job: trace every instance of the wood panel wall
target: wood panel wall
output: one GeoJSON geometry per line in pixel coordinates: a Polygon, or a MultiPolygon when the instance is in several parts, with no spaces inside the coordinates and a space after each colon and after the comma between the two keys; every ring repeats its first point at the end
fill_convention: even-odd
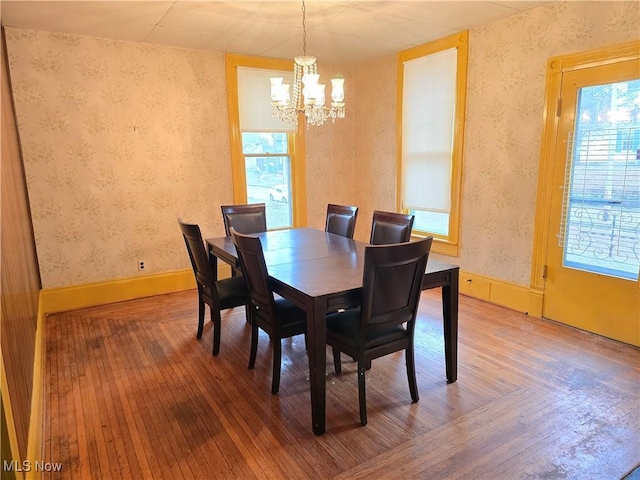
{"type": "Polygon", "coordinates": [[[26,183],[12,94],[4,28],[1,34],[1,71],[1,135],[0,190],[1,197],[0,214],[1,285],[0,289],[1,305],[0,321],[2,361],[6,372],[7,384],[1,386],[10,399],[16,433],[18,451],[21,459],[26,459],[33,383],[35,345],[39,294],[41,286],[26,183]]]}

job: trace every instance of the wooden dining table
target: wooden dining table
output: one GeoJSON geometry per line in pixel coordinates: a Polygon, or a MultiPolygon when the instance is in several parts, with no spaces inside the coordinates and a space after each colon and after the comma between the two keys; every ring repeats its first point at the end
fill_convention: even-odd
{"type": "MultiPolygon", "coordinates": [[[[359,305],[362,291],[365,243],[312,228],[295,228],[255,234],[261,241],[269,275],[273,282],[273,291],[307,312],[307,343],[313,432],[317,435],[325,433],[326,399],[326,314],[359,305]]],[[[443,321],[446,378],[449,383],[455,382],[457,378],[458,299],[459,266],[429,258],[423,280],[422,289],[442,287],[443,321]]],[[[235,269],[239,267],[237,254],[232,237],[206,238],[207,249],[214,273],[217,277],[217,259],[221,260],[235,269]]]]}

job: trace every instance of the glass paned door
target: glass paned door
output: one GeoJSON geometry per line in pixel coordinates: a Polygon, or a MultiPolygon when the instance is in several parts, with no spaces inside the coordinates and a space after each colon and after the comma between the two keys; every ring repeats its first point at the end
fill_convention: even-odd
{"type": "Polygon", "coordinates": [[[582,87],[578,90],[575,123],[575,133],[570,134],[568,145],[567,172],[565,184],[563,231],[563,266],[632,280],[637,279],[640,266],[640,79],[621,82],[582,87]]]}
{"type": "Polygon", "coordinates": [[[640,119],[640,63],[637,59],[562,72],[560,110],[557,125],[548,234],[543,316],[564,323],[605,336],[636,345],[640,344],[640,319],[638,293],[640,210],[639,145],[636,140],[640,119]]]}
{"type": "Polygon", "coordinates": [[[247,198],[248,203],[266,202],[267,226],[270,229],[289,228],[293,226],[293,200],[291,178],[291,157],[289,151],[288,133],[283,132],[242,132],[242,149],[245,162],[245,171],[247,198]]]}

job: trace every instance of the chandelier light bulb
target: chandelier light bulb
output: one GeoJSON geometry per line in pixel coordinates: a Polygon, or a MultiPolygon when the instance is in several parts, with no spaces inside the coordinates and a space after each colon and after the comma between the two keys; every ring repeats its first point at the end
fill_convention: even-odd
{"type": "Polygon", "coordinates": [[[334,103],[339,103],[344,101],[344,78],[337,77],[332,79],[331,78],[332,88],[332,92],[331,96],[334,103]]]}
{"type": "Polygon", "coordinates": [[[271,89],[271,98],[273,102],[279,102],[281,98],[282,92],[283,77],[270,77],[271,89]]]}

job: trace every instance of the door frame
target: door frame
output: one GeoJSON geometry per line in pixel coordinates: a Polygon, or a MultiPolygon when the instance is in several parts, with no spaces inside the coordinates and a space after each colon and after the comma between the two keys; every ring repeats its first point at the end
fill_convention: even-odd
{"type": "MultiPolygon", "coordinates": [[[[636,40],[617,45],[573,54],[553,57],[547,61],[545,95],[545,105],[543,113],[543,130],[542,134],[536,203],[530,286],[531,298],[535,306],[532,310],[542,316],[545,288],[547,248],[551,215],[551,205],[556,145],[557,141],[562,79],[565,72],[605,65],[625,61],[640,59],[640,42],[636,40]]],[[[558,160],[564,162],[564,158],[558,160]]]]}

